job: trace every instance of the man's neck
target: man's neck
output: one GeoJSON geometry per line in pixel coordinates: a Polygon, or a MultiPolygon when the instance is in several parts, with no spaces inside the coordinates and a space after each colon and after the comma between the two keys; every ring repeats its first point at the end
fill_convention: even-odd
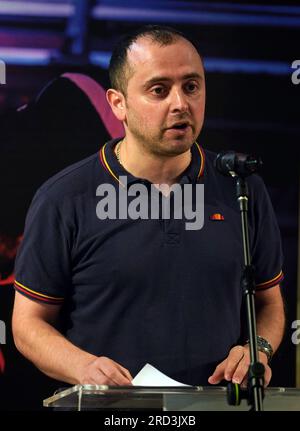
{"type": "Polygon", "coordinates": [[[134,143],[125,139],[116,144],[115,151],[119,161],[125,169],[135,177],[147,179],[149,181],[154,184],[167,184],[170,186],[178,181],[179,178],[182,173],[189,165],[191,161],[191,151],[189,150],[179,155],[173,156],[157,156],[148,152],[140,146],[134,143]]]}

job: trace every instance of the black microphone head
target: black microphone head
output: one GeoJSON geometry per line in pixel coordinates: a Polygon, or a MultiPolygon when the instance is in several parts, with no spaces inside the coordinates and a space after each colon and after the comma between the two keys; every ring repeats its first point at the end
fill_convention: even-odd
{"type": "Polygon", "coordinates": [[[262,166],[262,161],[260,157],[254,157],[254,156],[241,153],[237,153],[233,151],[225,151],[218,154],[215,160],[215,166],[217,170],[221,173],[226,176],[238,176],[245,177],[250,175],[260,170],[262,166]]]}
{"type": "Polygon", "coordinates": [[[231,176],[229,172],[233,171],[234,166],[235,162],[235,152],[230,150],[231,151],[224,151],[218,154],[215,160],[215,166],[218,171],[224,175],[228,175],[231,176]]]}

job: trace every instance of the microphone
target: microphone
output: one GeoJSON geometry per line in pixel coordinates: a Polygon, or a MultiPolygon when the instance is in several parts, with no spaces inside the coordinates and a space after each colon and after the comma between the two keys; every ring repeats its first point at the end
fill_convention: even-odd
{"type": "Polygon", "coordinates": [[[218,154],[215,160],[215,166],[218,171],[222,174],[226,176],[231,176],[233,177],[238,176],[245,177],[250,175],[258,171],[262,166],[262,161],[260,157],[254,157],[254,156],[241,153],[237,153],[233,151],[225,151],[218,154]]]}

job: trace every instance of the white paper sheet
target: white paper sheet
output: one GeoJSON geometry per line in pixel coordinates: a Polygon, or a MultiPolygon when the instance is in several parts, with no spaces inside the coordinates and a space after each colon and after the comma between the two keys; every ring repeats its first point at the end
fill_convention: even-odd
{"type": "Polygon", "coordinates": [[[178,382],[172,379],[161,372],[151,365],[147,363],[135,377],[132,381],[132,386],[161,386],[165,387],[184,386],[190,386],[185,384],[178,382]]]}

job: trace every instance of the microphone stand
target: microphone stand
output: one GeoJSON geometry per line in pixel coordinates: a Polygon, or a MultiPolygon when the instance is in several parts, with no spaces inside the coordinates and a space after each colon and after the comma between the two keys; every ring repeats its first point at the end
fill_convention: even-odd
{"type": "Polygon", "coordinates": [[[249,405],[251,405],[254,411],[263,411],[264,383],[264,377],[265,367],[258,359],[258,357],[256,323],[255,304],[254,300],[255,290],[255,285],[254,268],[251,263],[250,244],[249,240],[248,217],[248,186],[245,177],[236,175],[234,172],[230,172],[232,176],[236,177],[236,192],[240,210],[241,218],[243,242],[244,258],[244,267],[241,280],[241,286],[246,303],[247,319],[249,335],[250,357],[250,363],[248,375],[248,391],[246,396],[249,405]]]}

